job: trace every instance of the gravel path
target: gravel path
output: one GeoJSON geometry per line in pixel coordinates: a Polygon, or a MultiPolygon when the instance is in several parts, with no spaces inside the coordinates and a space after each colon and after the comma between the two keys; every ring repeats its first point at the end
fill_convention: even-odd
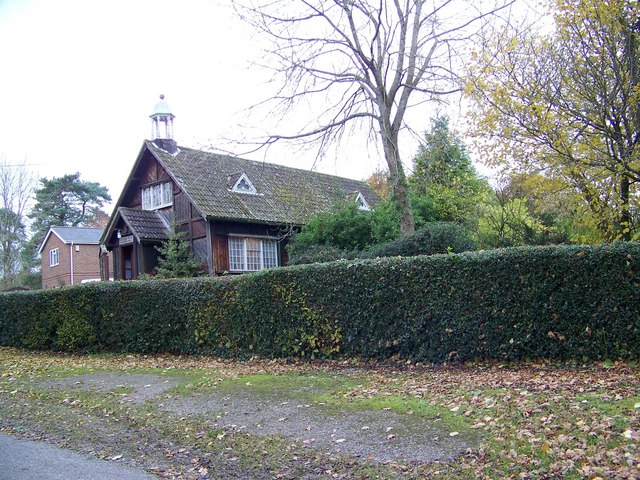
{"type": "Polygon", "coordinates": [[[119,393],[123,401],[139,404],[155,397],[169,389],[181,383],[179,379],[157,375],[120,373],[96,373],[50,380],[40,383],[45,387],[65,389],[92,390],[100,392],[109,392],[123,390],[131,390],[131,392],[119,393]]]}
{"type": "Polygon", "coordinates": [[[341,453],[380,462],[401,461],[409,462],[448,461],[462,454],[475,443],[464,434],[438,429],[438,422],[409,414],[402,415],[389,411],[345,409],[341,411],[322,403],[310,403],[294,390],[275,393],[259,393],[248,389],[236,388],[232,390],[214,389],[205,393],[192,393],[188,396],[173,394],[167,390],[181,383],[180,379],[158,375],[115,373],[96,373],[46,381],[41,385],[54,388],[93,390],[104,392],[112,391],[121,397],[120,401],[138,404],[148,401],[156,403],[163,411],[180,416],[191,415],[205,418],[223,430],[243,431],[257,435],[278,435],[314,448],[335,453],[341,453]]]}

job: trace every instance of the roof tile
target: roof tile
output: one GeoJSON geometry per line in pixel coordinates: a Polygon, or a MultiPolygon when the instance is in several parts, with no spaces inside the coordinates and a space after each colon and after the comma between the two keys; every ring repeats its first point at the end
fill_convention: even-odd
{"type": "Polygon", "coordinates": [[[138,240],[167,240],[166,232],[169,227],[159,212],[155,211],[143,210],[121,207],[117,210],[138,240]]]}
{"type": "Polygon", "coordinates": [[[365,182],[262,162],[258,162],[225,155],[182,147],[174,154],[168,153],[149,141],[147,145],[158,160],[190,198],[195,205],[206,218],[236,220],[266,223],[293,224],[305,224],[313,215],[328,209],[339,199],[344,199],[354,192],[361,192],[369,205],[374,206],[379,198],[365,182]],[[230,191],[229,186],[230,179],[237,179],[241,173],[245,173],[257,191],[256,195],[230,191]]]}

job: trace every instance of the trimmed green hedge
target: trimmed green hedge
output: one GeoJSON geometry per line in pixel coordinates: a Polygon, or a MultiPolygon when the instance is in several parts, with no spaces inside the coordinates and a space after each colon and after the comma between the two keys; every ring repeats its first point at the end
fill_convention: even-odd
{"type": "Polygon", "coordinates": [[[537,247],[494,250],[485,252],[408,258],[391,258],[291,267],[231,278],[100,283],[57,290],[0,294],[0,344],[28,348],[75,349],[139,352],[201,353],[225,356],[357,356],[387,358],[396,355],[415,360],[441,362],[446,360],[546,358],[569,359],[639,358],[640,354],[640,243],[634,242],[609,246],[537,247]]]}

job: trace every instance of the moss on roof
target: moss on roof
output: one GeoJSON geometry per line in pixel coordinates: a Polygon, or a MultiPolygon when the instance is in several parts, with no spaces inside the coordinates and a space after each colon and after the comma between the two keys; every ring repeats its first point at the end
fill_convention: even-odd
{"type": "Polygon", "coordinates": [[[169,227],[163,220],[159,212],[119,207],[118,212],[127,224],[138,241],[149,240],[165,240],[168,238],[166,234],[169,227]]]}
{"type": "Polygon", "coordinates": [[[338,200],[344,199],[355,192],[361,192],[369,205],[374,206],[379,198],[365,182],[262,162],[258,162],[235,157],[181,147],[175,155],[164,151],[148,140],[148,148],[206,218],[234,220],[253,222],[303,225],[315,214],[327,210],[338,200]],[[229,177],[237,179],[239,173],[245,173],[256,189],[256,194],[241,193],[231,191],[229,177]]]}

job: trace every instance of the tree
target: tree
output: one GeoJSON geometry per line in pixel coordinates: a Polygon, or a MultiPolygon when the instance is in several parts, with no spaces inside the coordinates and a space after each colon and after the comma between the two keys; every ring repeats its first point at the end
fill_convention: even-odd
{"type": "Polygon", "coordinates": [[[0,272],[2,275],[2,287],[7,288],[13,285],[17,274],[20,269],[20,253],[26,242],[26,236],[24,226],[19,215],[11,210],[4,208],[0,208],[0,272]]]}
{"type": "Polygon", "coordinates": [[[462,140],[450,130],[448,117],[439,116],[431,120],[431,130],[425,133],[423,142],[414,158],[414,170],[409,180],[412,193],[418,197],[413,201],[417,215],[422,217],[422,222],[443,221],[450,221],[470,225],[475,224],[480,214],[480,208],[490,191],[488,183],[477,174],[462,140]]]}
{"type": "Polygon", "coordinates": [[[384,199],[389,198],[389,175],[386,170],[376,169],[365,181],[380,197],[384,199]]]}
{"type": "Polygon", "coordinates": [[[515,172],[506,178],[502,188],[497,190],[495,195],[512,199],[521,199],[525,204],[530,215],[542,226],[542,230],[534,242],[538,244],[555,243],[601,243],[604,239],[596,227],[591,216],[584,214],[585,209],[579,193],[566,187],[565,181],[534,173],[519,173],[515,172]]]}
{"type": "Polygon", "coordinates": [[[4,157],[0,165],[0,266],[2,277],[2,288],[7,288],[15,284],[17,275],[21,268],[21,255],[26,243],[25,220],[24,216],[35,185],[35,179],[24,163],[18,164],[9,164],[4,157]]]}
{"type": "Polygon", "coordinates": [[[482,11],[478,1],[461,8],[461,2],[446,0],[432,2],[417,0],[269,0],[242,6],[238,0],[234,3],[242,17],[266,36],[271,45],[266,50],[267,63],[282,86],[273,99],[277,106],[269,111],[279,111],[284,116],[301,103],[308,112],[310,104],[322,105],[321,111],[313,111],[314,119],[295,132],[269,135],[264,141],[265,146],[281,140],[300,140],[304,142],[319,142],[321,152],[330,144],[340,141],[344,133],[364,126],[382,148],[388,169],[391,195],[399,212],[401,233],[414,232],[414,222],[407,182],[400,154],[400,132],[405,126],[405,115],[410,107],[425,101],[438,99],[457,90],[454,68],[461,48],[467,45],[474,26],[478,25],[506,4],[507,0],[497,7],[482,11]]]}
{"type": "Polygon", "coordinates": [[[46,178],[40,179],[40,187],[35,192],[35,204],[28,216],[33,220],[32,227],[33,235],[30,241],[30,255],[34,256],[48,229],[52,226],[89,226],[96,223],[96,219],[102,214],[101,209],[111,198],[106,187],[96,182],[85,181],[80,179],[80,172],[50,179],[46,178]]]}
{"type": "Polygon", "coordinates": [[[488,163],[510,166],[562,180],[569,189],[578,192],[605,239],[630,239],[638,226],[634,224],[634,211],[638,211],[640,172],[640,90],[638,83],[640,71],[640,7],[635,0],[555,0],[555,30],[547,35],[510,27],[495,33],[490,44],[477,54],[468,76],[467,91],[474,101],[475,111],[473,118],[476,133],[490,140],[484,153],[488,163]]]}
{"type": "Polygon", "coordinates": [[[172,228],[167,232],[168,239],[160,246],[155,248],[159,254],[156,270],[156,278],[187,278],[202,275],[203,271],[202,264],[194,257],[190,247],[189,241],[184,240],[184,233],[175,231],[175,223],[172,228]]]}

